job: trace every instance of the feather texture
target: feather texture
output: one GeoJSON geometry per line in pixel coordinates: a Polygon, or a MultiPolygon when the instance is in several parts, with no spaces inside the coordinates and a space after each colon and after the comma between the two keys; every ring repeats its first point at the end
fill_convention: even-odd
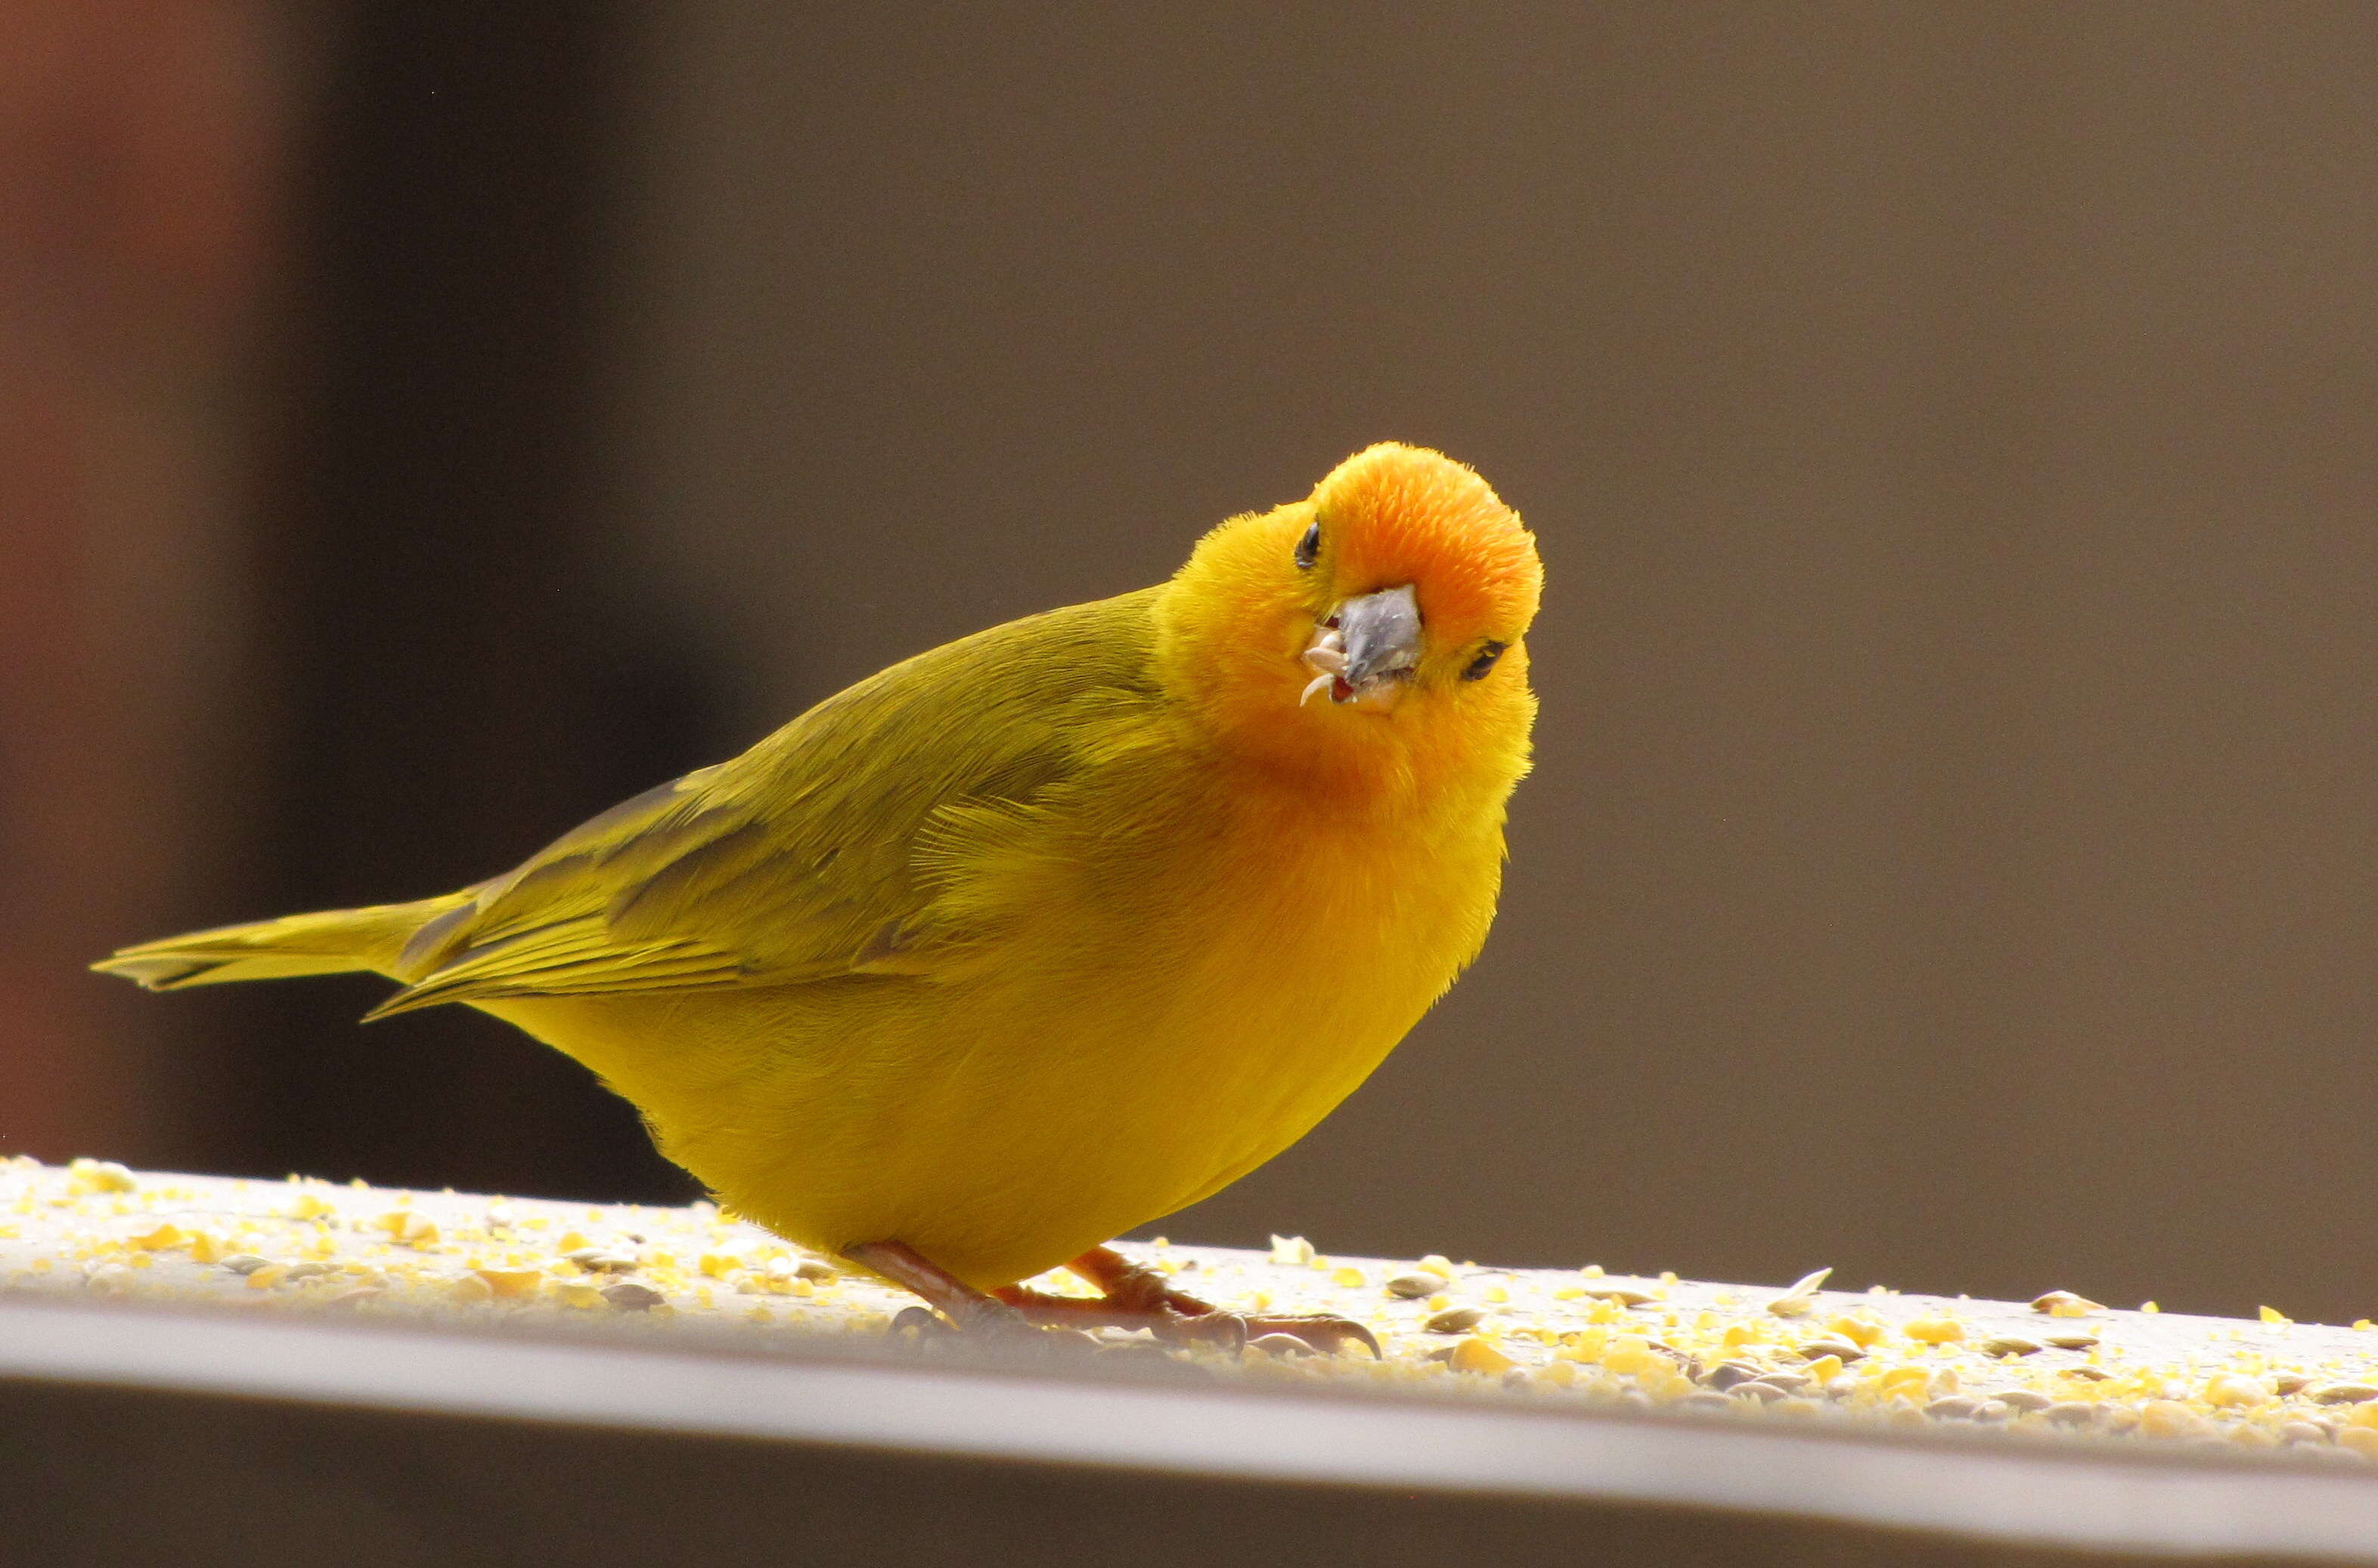
{"type": "Polygon", "coordinates": [[[984,1287],[1027,1276],[1218,1189],[1291,1143],[1354,1088],[1450,983],[1485,938],[1499,884],[1505,799],[1525,770],[1533,709],[1522,638],[1535,612],[1539,570],[1530,535],[1473,473],[1436,454],[1389,444],[1357,454],[1303,500],[1224,522],[1168,584],[1010,623],[907,660],[823,701],[737,758],[652,790],[582,824],[506,874],[439,899],[224,928],[126,950],[100,966],[157,987],[369,967],[402,985],[372,1016],[462,1002],[508,1020],[583,1062],[642,1108],[660,1144],[739,1211],[811,1247],[898,1239],[984,1287]],[[1308,646],[1326,645],[1339,606],[1364,597],[1417,608],[1383,623],[1402,648],[1375,700],[1306,701],[1308,646]]]}

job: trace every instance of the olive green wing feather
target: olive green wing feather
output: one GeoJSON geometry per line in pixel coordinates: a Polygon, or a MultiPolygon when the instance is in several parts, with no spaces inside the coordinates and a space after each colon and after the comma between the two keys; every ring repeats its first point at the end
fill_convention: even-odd
{"type": "Polygon", "coordinates": [[[931,975],[969,940],[962,918],[949,916],[922,848],[955,822],[990,810],[1010,823],[1039,808],[1159,700],[1148,676],[1155,589],[1009,623],[901,663],[820,704],[738,758],[659,786],[593,819],[415,932],[395,968],[409,985],[371,1017],[443,1003],[503,998],[797,983],[854,974],[931,975]]]}

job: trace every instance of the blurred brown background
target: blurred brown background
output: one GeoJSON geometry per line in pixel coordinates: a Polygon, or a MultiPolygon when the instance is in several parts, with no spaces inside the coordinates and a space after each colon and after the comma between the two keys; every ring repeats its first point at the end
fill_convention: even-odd
{"type": "Polygon", "coordinates": [[[0,1147],[173,1165],[611,1198],[686,1191],[578,1069],[475,1014],[350,1026],[377,987],[332,981],[147,998],[78,968],[119,941],[289,909],[419,895],[491,872],[618,796],[722,754],[885,661],[1009,616],[1155,581],[1221,515],[1297,496],[1348,450],[1392,436],[1472,461],[1539,530],[1551,583],[1537,639],[1541,766],[1517,802],[1504,917],[1483,961],[1361,1095],[1297,1150],[1162,1230],[1214,1241],[1302,1230],[1327,1250],[1581,1263],[1778,1282],[1829,1263],[1842,1282],[2005,1295],[2065,1285],[2116,1302],[2342,1319],[2378,1313],[2365,1248],[2378,938],[2378,14],[2362,6],[844,7],[730,0],[535,8],[367,3],[326,9],[169,1],[10,8],[0,34],[0,1147]]]}

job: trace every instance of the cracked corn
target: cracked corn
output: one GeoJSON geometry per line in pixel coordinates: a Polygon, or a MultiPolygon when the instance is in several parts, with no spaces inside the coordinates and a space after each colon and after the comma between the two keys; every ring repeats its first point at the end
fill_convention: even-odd
{"type": "MultiPolygon", "coordinates": [[[[1435,1255],[1397,1261],[1327,1257],[1307,1238],[1285,1237],[1262,1254],[1160,1245],[1142,1249],[1183,1286],[1229,1307],[1344,1314],[1377,1333],[1387,1359],[1262,1342],[1248,1355],[1111,1340],[1094,1355],[1169,1356],[1271,1381],[1343,1380],[1736,1419],[1818,1419],[1978,1429],[2057,1441],[2197,1442],[2378,1464],[2378,1332],[2299,1323],[2269,1308],[2249,1322],[2112,1311],[2067,1289],[2018,1304],[1823,1289],[1821,1273],[1779,1292],[1603,1270],[1498,1270],[1435,1255]]],[[[683,1208],[618,1207],[150,1174],[92,1159],[60,1167],[0,1160],[0,1290],[221,1304],[251,1312],[314,1312],[449,1321],[523,1318],[667,1334],[703,1324],[715,1333],[881,1335],[910,1299],[869,1277],[847,1272],[701,1203],[683,1208]]]]}

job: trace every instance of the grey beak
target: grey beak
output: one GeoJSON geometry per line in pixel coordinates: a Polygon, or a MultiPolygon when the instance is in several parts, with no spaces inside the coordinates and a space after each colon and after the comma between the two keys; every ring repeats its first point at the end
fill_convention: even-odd
{"type": "Polygon", "coordinates": [[[1406,584],[1348,600],[1338,608],[1337,626],[1343,640],[1346,664],[1343,679],[1358,694],[1408,676],[1421,661],[1422,625],[1413,585],[1406,584]]]}

